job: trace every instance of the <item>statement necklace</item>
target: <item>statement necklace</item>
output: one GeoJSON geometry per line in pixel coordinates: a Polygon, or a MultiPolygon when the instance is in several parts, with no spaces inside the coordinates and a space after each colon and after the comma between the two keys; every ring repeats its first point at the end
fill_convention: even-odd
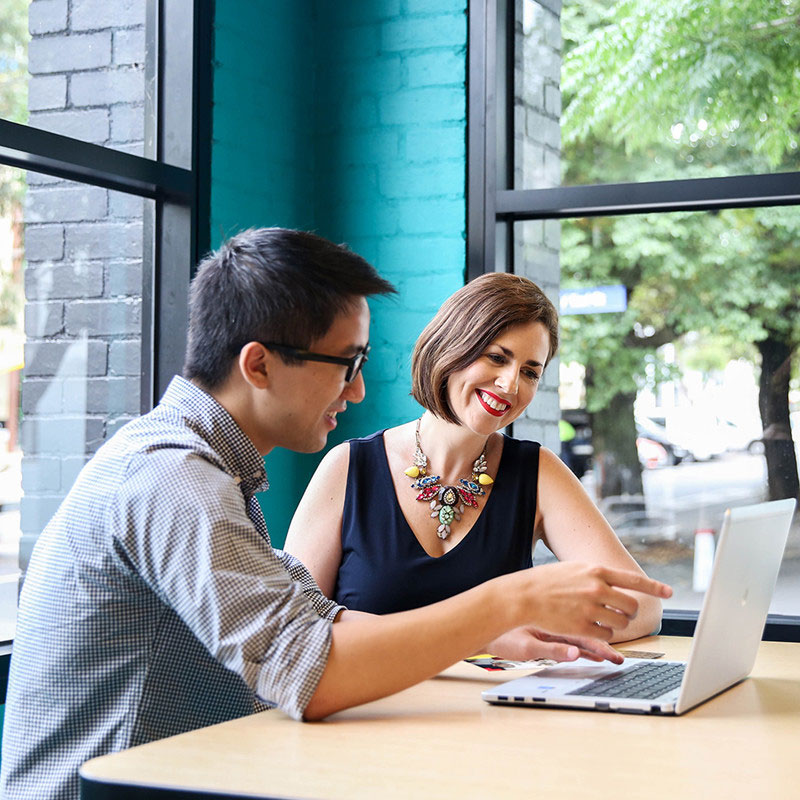
{"type": "Polygon", "coordinates": [[[437,475],[427,476],[427,457],[421,449],[419,433],[421,418],[417,420],[415,433],[416,447],[413,460],[413,465],[403,472],[413,480],[411,488],[420,491],[416,498],[419,501],[428,501],[432,510],[430,516],[438,519],[437,536],[444,541],[450,533],[452,521],[460,521],[466,505],[478,509],[477,497],[485,495],[485,490],[481,487],[491,485],[494,481],[486,472],[487,468],[485,456],[488,438],[480,455],[473,463],[471,479],[461,478],[457,486],[441,485],[441,477],[437,475]]]}

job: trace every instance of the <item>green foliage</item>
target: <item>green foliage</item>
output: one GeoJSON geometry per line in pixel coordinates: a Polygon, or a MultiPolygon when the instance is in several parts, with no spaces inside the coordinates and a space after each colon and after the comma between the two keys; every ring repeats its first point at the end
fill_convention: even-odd
{"type": "Polygon", "coordinates": [[[688,336],[677,343],[676,350],[680,363],[691,369],[696,370],[707,376],[723,371],[731,359],[739,357],[752,362],[757,355],[753,346],[743,342],[733,334],[712,334],[704,337],[688,336]]]}
{"type": "MultiPolygon", "coordinates": [[[[27,123],[27,85],[28,8],[29,0],[1,0],[0,5],[0,118],[19,123],[27,123]]],[[[21,171],[0,165],[0,214],[7,214],[12,209],[20,204],[24,193],[24,178],[21,171]]]]}
{"type": "Polygon", "coordinates": [[[628,288],[628,310],[621,314],[598,314],[563,318],[562,357],[594,366],[601,358],[604,367],[595,371],[595,382],[589,394],[590,406],[602,408],[615,391],[630,391],[632,382],[653,387],[659,380],[675,377],[659,363],[656,348],[693,330],[727,343],[733,358],[743,349],[732,347],[734,342],[758,342],[770,333],[800,341],[800,239],[797,235],[800,213],[793,209],[724,210],[718,214],[689,212],[569,221],[562,224],[562,281],[566,288],[621,283],[628,288]]]}
{"type": "Polygon", "coordinates": [[[741,151],[772,168],[797,168],[800,119],[800,3],[795,0],[624,0],[615,4],[596,2],[565,5],[563,20],[567,44],[562,73],[562,88],[567,100],[562,121],[565,144],[570,145],[602,131],[605,142],[623,144],[627,153],[646,151],[654,147],[669,148],[686,161],[692,151],[721,150],[720,158],[730,158],[733,151],[741,151]]]}
{"type": "MultiPolygon", "coordinates": [[[[29,0],[1,0],[0,5],[0,118],[18,123],[27,123],[28,76],[27,57],[28,39],[28,10],[29,0]]],[[[21,170],[0,165],[0,216],[12,218],[18,227],[25,191],[25,173],[21,170]]],[[[11,264],[11,271],[0,274],[0,326],[17,326],[23,305],[23,292],[19,272],[11,264]]]]}
{"type": "MultiPolygon", "coordinates": [[[[564,41],[562,130],[564,183],[579,184],[682,178],[798,168],[798,124],[800,120],[800,4],[794,0],[702,0],[677,0],[668,4],[651,0],[590,0],[565,4],[562,15],[564,41]]],[[[800,343],[800,209],[789,208],[731,209],[715,213],[670,213],[568,221],[562,224],[562,282],[565,288],[621,283],[628,288],[629,308],[625,313],[563,318],[562,356],[585,364],[593,377],[587,388],[587,404],[593,411],[606,407],[614,395],[669,378],[675,368],[658,360],[657,347],[696,331],[709,343],[707,351],[693,353],[694,364],[710,370],[727,346],[732,357],[753,354],[747,344],[770,336],[800,343]]]]}
{"type": "Polygon", "coordinates": [[[29,38],[28,31],[28,0],[4,0],[0,6],[0,118],[24,124],[27,120],[27,46],[29,38]]]}

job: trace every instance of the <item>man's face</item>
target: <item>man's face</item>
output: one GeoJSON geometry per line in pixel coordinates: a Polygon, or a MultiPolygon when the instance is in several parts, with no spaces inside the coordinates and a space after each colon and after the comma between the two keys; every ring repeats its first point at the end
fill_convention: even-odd
{"type": "MultiPolygon", "coordinates": [[[[309,361],[288,365],[277,359],[273,359],[271,376],[270,417],[271,438],[274,446],[279,446],[299,452],[317,452],[325,446],[328,435],[337,425],[337,415],[345,410],[348,402],[360,403],[366,393],[362,372],[350,383],[345,382],[347,367],[337,364],[309,361]]],[[[357,354],[368,344],[370,314],[366,299],[361,297],[354,302],[349,310],[340,314],[325,335],[311,344],[308,350],[316,353],[347,358],[357,354]]]]}

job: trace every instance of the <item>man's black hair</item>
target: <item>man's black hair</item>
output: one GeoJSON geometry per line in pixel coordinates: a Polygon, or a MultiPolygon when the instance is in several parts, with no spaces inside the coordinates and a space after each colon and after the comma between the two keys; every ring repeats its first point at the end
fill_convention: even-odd
{"type": "Polygon", "coordinates": [[[311,233],[279,228],[258,228],[239,233],[202,261],[192,282],[189,297],[189,330],[184,377],[196,380],[207,389],[218,388],[227,380],[234,360],[244,345],[251,341],[270,342],[305,348],[326,334],[338,315],[349,310],[357,298],[375,294],[388,294],[396,291],[367,261],[347,248],[311,233]]]}

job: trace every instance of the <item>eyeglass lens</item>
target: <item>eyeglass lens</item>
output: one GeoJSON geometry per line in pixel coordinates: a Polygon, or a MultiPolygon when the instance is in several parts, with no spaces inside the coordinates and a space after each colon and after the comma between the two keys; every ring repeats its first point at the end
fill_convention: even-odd
{"type": "Polygon", "coordinates": [[[347,383],[354,381],[363,367],[364,362],[367,360],[365,353],[358,353],[353,359],[348,368],[345,378],[347,383]]]}

